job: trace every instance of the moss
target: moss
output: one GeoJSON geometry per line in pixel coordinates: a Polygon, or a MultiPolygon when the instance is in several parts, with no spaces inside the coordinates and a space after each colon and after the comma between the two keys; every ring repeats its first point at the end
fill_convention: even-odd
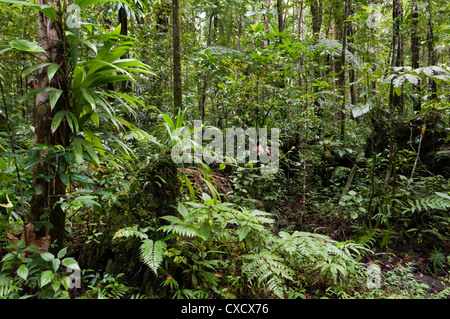
{"type": "Polygon", "coordinates": [[[111,227],[116,231],[121,228],[134,225],[145,227],[151,226],[155,219],[162,216],[176,213],[174,208],[180,195],[180,183],[177,174],[177,167],[169,158],[152,163],[139,170],[135,175],[135,179],[132,183],[127,194],[121,196],[115,206],[110,213],[111,227]]]}

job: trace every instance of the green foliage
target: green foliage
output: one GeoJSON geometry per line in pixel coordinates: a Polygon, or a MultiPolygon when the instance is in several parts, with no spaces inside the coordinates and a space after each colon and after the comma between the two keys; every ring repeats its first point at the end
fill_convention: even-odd
{"type": "MultiPolygon", "coordinates": [[[[71,1],[82,9],[80,29],[69,24],[75,17],[62,0],[62,18],[52,5],[14,0],[0,0],[0,89],[0,241],[1,245],[0,298],[68,298],[70,290],[62,268],[76,265],[75,260],[61,253],[37,252],[37,247],[8,244],[10,235],[18,236],[30,218],[32,196],[39,192],[33,180],[43,177],[48,181],[62,180],[67,194],[51,194],[66,215],[67,246],[83,264],[95,264],[95,269],[84,271],[80,298],[299,298],[322,297],[355,298],[445,298],[449,288],[432,295],[415,262],[381,270],[379,287],[370,288],[366,281],[372,277],[366,266],[386,254],[418,253],[428,274],[448,276],[450,188],[449,179],[449,50],[448,1],[430,1],[432,14],[420,5],[416,28],[410,4],[404,1],[402,23],[392,23],[392,6],[377,7],[353,2],[345,24],[343,2],[324,0],[319,13],[310,2],[281,2],[282,31],[277,10],[264,1],[183,1],[182,41],[183,109],[173,115],[170,2],[82,0],[71,1]],[[174,164],[169,153],[175,145],[190,153],[203,147],[190,138],[196,133],[191,124],[201,117],[204,128],[280,128],[282,153],[278,174],[260,176],[257,163],[235,166],[232,158],[218,164],[174,164]],[[58,129],[67,128],[70,139],[65,145],[34,145],[36,108],[34,99],[39,94],[48,95],[52,116],[50,140],[58,129]],[[64,64],[42,59],[46,53],[38,38],[36,13],[62,22],[64,64]],[[402,36],[402,67],[393,67],[393,33],[399,26],[402,36]],[[42,153],[50,166],[46,175],[37,177],[33,169],[40,163],[42,153]],[[33,88],[45,76],[54,87],[33,88]],[[419,53],[418,66],[412,63],[414,49],[419,53]],[[347,29],[346,49],[343,53],[344,25],[347,29]],[[414,32],[425,41],[413,44],[414,32]],[[435,37],[426,38],[430,24],[435,37]],[[127,25],[118,17],[125,10],[127,25]],[[344,54],[346,65],[338,63],[344,54]]],[[[35,226],[49,225],[48,213],[35,226]]]]}
{"type": "Polygon", "coordinates": [[[170,224],[159,227],[159,231],[169,234],[162,241],[149,239],[145,233],[134,228],[124,229],[118,232],[117,237],[132,236],[141,238],[141,258],[158,275],[157,268],[162,267],[161,271],[171,275],[162,283],[163,287],[170,287],[170,291],[175,291],[174,298],[178,298],[186,294],[190,286],[200,286],[207,295],[214,293],[248,293],[257,297],[272,296],[283,298],[293,293],[299,293],[304,290],[304,286],[317,275],[325,285],[348,284],[350,280],[363,280],[365,274],[357,259],[370,251],[359,245],[350,242],[340,243],[332,240],[326,236],[301,232],[273,234],[268,226],[274,223],[272,214],[256,210],[249,210],[226,203],[221,203],[203,193],[203,203],[193,202],[178,203],[179,216],[162,216],[170,224]],[[242,282],[237,286],[228,281],[235,277],[241,278],[242,282]],[[311,275],[299,282],[298,273],[308,273],[311,275]],[[179,279],[173,276],[181,270],[184,275],[179,279]],[[262,292],[268,288],[269,295],[262,292]],[[258,289],[250,293],[252,287],[258,289]]]}
{"type": "Polygon", "coordinates": [[[45,298],[56,299],[68,299],[72,279],[69,273],[75,270],[80,271],[79,265],[75,259],[71,257],[66,257],[67,248],[61,249],[56,256],[48,252],[37,252],[38,247],[34,246],[25,246],[24,240],[20,240],[17,245],[11,244],[6,247],[13,251],[4,255],[1,261],[2,267],[0,273],[1,282],[2,298],[17,299],[29,298],[33,297],[45,299],[45,298]]]}
{"type": "Polygon", "coordinates": [[[107,274],[101,275],[97,273],[93,274],[88,274],[83,278],[87,283],[88,289],[86,292],[86,297],[89,299],[123,299],[127,297],[131,299],[138,299],[139,295],[132,294],[135,288],[126,286],[126,285],[120,281],[124,274],[121,274],[114,276],[107,274]]]}

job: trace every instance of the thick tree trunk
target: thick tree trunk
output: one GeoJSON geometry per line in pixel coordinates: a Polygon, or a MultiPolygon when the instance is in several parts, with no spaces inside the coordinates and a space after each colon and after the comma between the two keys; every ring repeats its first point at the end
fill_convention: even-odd
{"type": "Polygon", "coordinates": [[[323,0],[309,0],[310,4],[310,8],[312,17],[312,27],[313,33],[316,38],[318,38],[322,25],[322,20],[323,4],[323,0]]]}
{"type": "MultiPolygon", "coordinates": [[[[54,115],[61,110],[68,109],[68,92],[64,76],[66,68],[65,44],[63,26],[57,22],[50,20],[46,15],[38,13],[38,35],[39,43],[45,50],[47,56],[43,55],[41,57],[44,61],[58,64],[61,67],[50,82],[47,76],[47,68],[39,69],[36,82],[36,89],[47,87],[62,89],[63,93],[52,111],[49,100],[50,92],[44,92],[36,95],[34,117],[35,134],[34,145],[40,144],[50,147],[57,145],[67,146],[70,142],[70,130],[64,118],[56,132],[52,132],[51,125],[54,115]]],[[[48,229],[51,242],[56,241],[56,249],[61,248],[63,244],[65,227],[65,214],[59,205],[55,203],[65,196],[66,187],[59,177],[61,172],[65,171],[66,164],[63,158],[50,158],[51,150],[42,150],[37,153],[40,160],[34,167],[34,183],[35,191],[32,197],[31,206],[32,223],[36,226],[36,237],[45,237],[48,229]],[[46,228],[50,225],[50,229],[46,228]]],[[[47,3],[55,7],[59,22],[62,15],[60,1],[51,0],[47,3]]],[[[39,0],[39,4],[43,4],[44,0],[39,0]]]]}
{"type": "Polygon", "coordinates": [[[182,110],[182,75],[181,58],[182,54],[181,43],[181,27],[180,4],[180,0],[172,0],[173,22],[173,87],[174,109],[174,114],[177,114],[178,110],[182,110]]]}
{"type": "MultiPolygon", "coordinates": [[[[277,0],[277,10],[278,22],[278,26],[279,32],[282,32],[284,29],[283,12],[283,1],[281,0],[277,0]]],[[[280,42],[282,42],[282,40],[280,37],[280,42]]]]}
{"type": "MultiPolygon", "coordinates": [[[[118,15],[118,22],[121,27],[120,34],[126,36],[128,35],[128,17],[126,11],[124,7],[123,3],[119,10],[118,15]]],[[[121,84],[122,88],[121,88],[123,92],[130,92],[132,88],[131,89],[131,85],[130,81],[123,81],[121,84]]],[[[127,54],[125,54],[120,58],[124,59],[127,59],[127,54]]],[[[114,91],[114,86],[111,82],[111,87],[112,87],[114,91]]]]}

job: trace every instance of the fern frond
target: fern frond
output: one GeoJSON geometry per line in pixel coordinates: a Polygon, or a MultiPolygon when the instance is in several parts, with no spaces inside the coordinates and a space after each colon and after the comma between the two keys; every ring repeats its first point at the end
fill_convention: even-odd
{"type": "Polygon", "coordinates": [[[141,257],[144,263],[156,274],[159,267],[163,260],[164,254],[167,248],[166,242],[160,241],[156,241],[156,242],[151,239],[147,239],[141,244],[140,249],[141,257]]]}
{"type": "Polygon", "coordinates": [[[446,211],[450,210],[450,196],[445,193],[436,192],[435,194],[423,198],[419,198],[414,201],[410,199],[406,200],[409,205],[403,204],[403,213],[412,213],[425,211],[429,209],[436,210],[446,211]]]}
{"type": "Polygon", "coordinates": [[[121,229],[114,234],[113,239],[113,240],[117,238],[122,238],[137,237],[141,239],[141,240],[145,240],[148,239],[148,235],[143,232],[143,231],[138,230],[137,226],[131,226],[133,227],[128,227],[121,229]]]}
{"type": "Polygon", "coordinates": [[[257,254],[249,254],[240,256],[244,259],[244,264],[242,269],[243,273],[247,276],[250,281],[256,279],[258,284],[263,285],[267,285],[267,289],[280,298],[284,298],[284,292],[287,290],[286,281],[293,281],[294,271],[286,265],[284,259],[276,254],[268,251],[264,251],[257,254]]]}
{"type": "Polygon", "coordinates": [[[4,299],[9,298],[17,292],[18,288],[19,287],[16,287],[12,278],[4,274],[0,274],[0,299],[4,299]]]}
{"type": "Polygon", "coordinates": [[[161,230],[167,233],[175,234],[179,236],[186,237],[197,237],[205,239],[204,235],[194,225],[174,216],[164,216],[160,218],[168,220],[171,224],[162,226],[157,230],[161,230]]]}

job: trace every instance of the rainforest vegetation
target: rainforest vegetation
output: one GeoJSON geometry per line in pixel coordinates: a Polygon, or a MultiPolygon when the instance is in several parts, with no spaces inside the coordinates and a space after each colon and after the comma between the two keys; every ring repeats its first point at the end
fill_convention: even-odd
{"type": "Polygon", "coordinates": [[[115,0],[0,0],[0,299],[311,299],[448,298],[450,294],[450,3],[446,0],[115,0]],[[224,134],[228,130],[268,129],[267,139],[255,145],[248,139],[241,157],[223,156],[209,149],[207,136],[199,143],[190,138],[209,130],[224,134]],[[174,161],[173,152],[176,148],[195,153],[206,152],[213,160],[174,161]],[[267,164],[254,158],[255,154],[276,154],[276,170],[266,172],[267,164]]]}

